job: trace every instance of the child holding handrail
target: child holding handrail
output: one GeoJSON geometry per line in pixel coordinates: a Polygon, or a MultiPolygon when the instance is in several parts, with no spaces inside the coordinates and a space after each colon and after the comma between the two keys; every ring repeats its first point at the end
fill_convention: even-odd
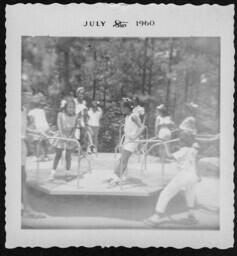
{"type": "Polygon", "coordinates": [[[141,122],[140,118],[134,113],[133,112],[133,101],[129,98],[123,98],[121,105],[121,110],[123,115],[124,114],[125,115],[124,134],[124,141],[122,147],[121,157],[118,164],[115,169],[113,178],[108,181],[113,185],[119,185],[120,181],[127,179],[124,175],[127,168],[128,163],[129,159],[136,149],[138,145],[138,143],[134,141],[141,135],[145,128],[145,127],[141,122]]]}
{"type": "MultiPolygon", "coordinates": [[[[58,137],[67,138],[73,139],[75,136],[75,130],[77,123],[77,116],[75,113],[75,102],[71,100],[70,100],[68,101],[67,101],[64,107],[64,111],[58,113],[57,121],[58,133],[58,137]]],[[[56,170],[60,159],[61,159],[63,151],[65,150],[66,172],[65,174],[69,174],[69,172],[71,168],[71,155],[73,150],[76,146],[76,142],[72,141],[68,141],[64,140],[56,139],[53,143],[56,149],[56,152],[53,164],[53,168],[50,175],[50,179],[53,179],[56,173],[56,170]]]]}
{"type": "Polygon", "coordinates": [[[180,134],[180,140],[181,148],[175,153],[171,154],[165,142],[164,144],[166,151],[168,157],[176,161],[179,171],[176,175],[168,184],[161,193],[157,202],[155,209],[155,214],[150,217],[145,223],[151,226],[155,226],[161,223],[162,218],[165,214],[166,209],[169,202],[181,189],[185,188],[185,194],[189,210],[188,211],[188,219],[193,222],[197,221],[193,212],[194,205],[195,199],[195,186],[199,179],[196,169],[196,166],[198,150],[196,143],[194,143],[194,137],[192,133],[183,130],[180,134]]]}

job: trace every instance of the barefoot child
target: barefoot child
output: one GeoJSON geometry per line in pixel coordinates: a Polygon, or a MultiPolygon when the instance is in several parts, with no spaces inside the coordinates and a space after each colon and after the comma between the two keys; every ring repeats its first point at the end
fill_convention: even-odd
{"type": "MultiPolygon", "coordinates": [[[[63,112],[59,112],[58,115],[57,121],[58,131],[58,136],[60,137],[73,139],[74,138],[75,130],[77,119],[77,117],[75,113],[75,102],[71,100],[65,104],[65,109],[63,112]]],[[[76,147],[76,143],[72,141],[55,140],[53,144],[56,148],[56,154],[54,159],[53,168],[51,172],[50,179],[53,179],[55,175],[58,164],[64,150],[65,150],[65,154],[66,168],[67,171],[66,174],[70,174],[69,173],[71,166],[71,156],[72,150],[76,147]]]]}
{"type": "Polygon", "coordinates": [[[133,113],[133,104],[132,100],[128,98],[124,98],[121,104],[121,110],[124,115],[126,115],[125,119],[124,132],[125,137],[121,154],[121,157],[119,163],[115,169],[115,172],[114,177],[110,182],[113,184],[119,184],[120,180],[125,178],[124,174],[127,168],[128,161],[131,156],[137,148],[138,144],[138,143],[134,141],[141,135],[145,128],[141,121],[137,115],[133,113]]]}
{"type": "Polygon", "coordinates": [[[175,177],[171,180],[161,193],[157,202],[155,210],[155,214],[148,219],[147,222],[148,225],[156,225],[160,223],[162,218],[165,214],[166,208],[169,202],[181,189],[185,188],[185,194],[187,202],[188,208],[189,206],[188,217],[189,219],[195,221],[195,217],[192,211],[194,206],[195,196],[195,185],[198,181],[198,177],[196,171],[197,148],[193,147],[194,137],[190,132],[180,132],[180,140],[181,148],[176,152],[171,155],[166,146],[167,155],[173,159],[177,161],[177,164],[179,171],[175,177]]]}

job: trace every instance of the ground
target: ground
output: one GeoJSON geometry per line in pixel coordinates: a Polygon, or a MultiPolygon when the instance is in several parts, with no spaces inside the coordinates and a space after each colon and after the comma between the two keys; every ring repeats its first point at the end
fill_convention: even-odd
{"type": "MultiPolygon", "coordinates": [[[[35,160],[31,157],[28,158],[27,165],[28,179],[31,184],[30,193],[31,204],[35,210],[47,213],[49,217],[39,220],[28,219],[24,218],[22,222],[22,228],[112,228],[147,228],[143,221],[154,212],[155,205],[162,187],[174,176],[177,171],[176,166],[172,163],[166,164],[164,180],[162,183],[161,171],[161,166],[157,158],[151,157],[148,158],[147,171],[141,172],[141,165],[137,156],[134,156],[129,163],[128,175],[136,181],[135,185],[127,185],[122,188],[107,188],[105,184],[102,185],[102,181],[112,173],[114,167],[115,159],[113,154],[100,153],[97,157],[94,156],[92,160],[92,173],[86,175],[80,182],[79,189],[75,179],[67,183],[45,183],[52,165],[52,161],[40,163],[40,172],[36,175],[36,165],[35,160]],[[46,186],[49,190],[39,190],[41,186],[46,186]],[[34,184],[36,176],[39,182],[39,185],[34,184]],[[82,193],[77,195],[78,191],[85,191],[82,193]],[[50,194],[53,190],[56,194],[50,194]]],[[[198,220],[198,224],[191,224],[187,222],[186,215],[186,205],[182,191],[172,199],[168,206],[167,212],[167,216],[158,228],[185,229],[219,229],[219,176],[209,174],[205,175],[197,186],[197,196],[195,214],[198,220]]],[[[74,156],[72,169],[76,170],[76,157],[74,156]]],[[[59,171],[64,167],[62,162],[59,167],[59,171]]]]}

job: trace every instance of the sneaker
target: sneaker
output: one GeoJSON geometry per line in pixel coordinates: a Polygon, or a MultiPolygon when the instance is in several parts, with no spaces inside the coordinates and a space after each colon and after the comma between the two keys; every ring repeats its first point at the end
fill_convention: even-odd
{"type": "Polygon", "coordinates": [[[157,214],[152,215],[151,217],[144,221],[146,225],[151,226],[155,226],[161,223],[161,217],[157,214]]]}

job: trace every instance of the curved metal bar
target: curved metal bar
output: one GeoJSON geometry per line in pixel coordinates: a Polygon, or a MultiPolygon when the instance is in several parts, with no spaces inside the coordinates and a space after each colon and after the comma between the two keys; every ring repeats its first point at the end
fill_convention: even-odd
{"type": "MultiPolygon", "coordinates": [[[[53,135],[49,135],[42,133],[38,133],[37,135],[37,131],[33,132],[29,131],[26,132],[29,134],[33,134],[35,136],[39,137],[40,139],[44,137],[45,138],[49,140],[53,140],[55,139],[63,141],[72,142],[73,142],[77,145],[78,151],[78,160],[77,177],[77,186],[79,189],[79,185],[81,176],[80,168],[81,150],[81,146],[78,140],[76,139],[70,138],[66,138],[53,135]]],[[[38,162],[37,169],[37,174],[38,176],[39,168],[39,161],[36,162],[38,162]]]]}

